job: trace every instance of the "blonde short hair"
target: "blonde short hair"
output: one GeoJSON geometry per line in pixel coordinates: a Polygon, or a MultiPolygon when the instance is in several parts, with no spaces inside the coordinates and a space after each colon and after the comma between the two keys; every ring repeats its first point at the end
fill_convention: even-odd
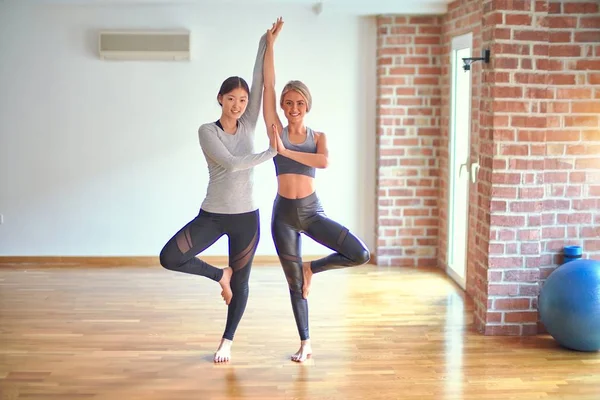
{"type": "Polygon", "coordinates": [[[307,86],[303,82],[296,80],[292,80],[287,83],[283,89],[280,98],[280,106],[283,106],[283,102],[285,94],[292,90],[298,93],[303,96],[307,104],[307,112],[309,112],[311,108],[312,104],[312,97],[310,92],[307,86]]]}

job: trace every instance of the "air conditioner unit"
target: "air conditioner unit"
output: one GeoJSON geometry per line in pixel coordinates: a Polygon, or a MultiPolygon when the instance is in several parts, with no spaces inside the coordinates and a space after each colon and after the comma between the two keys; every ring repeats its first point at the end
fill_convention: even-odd
{"type": "Polygon", "coordinates": [[[176,61],[183,60],[190,60],[190,31],[102,31],[99,35],[99,55],[102,59],[119,60],[172,60],[176,61]]]}

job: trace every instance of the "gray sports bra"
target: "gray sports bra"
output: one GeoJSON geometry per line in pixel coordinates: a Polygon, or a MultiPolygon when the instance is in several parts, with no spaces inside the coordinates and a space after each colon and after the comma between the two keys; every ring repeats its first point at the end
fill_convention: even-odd
{"type": "MultiPolygon", "coordinates": [[[[278,176],[282,174],[297,174],[306,175],[315,178],[315,168],[306,165],[286,157],[277,154],[273,159],[275,165],[276,175],[278,176]]],[[[316,153],[316,144],[314,131],[310,128],[306,127],[307,134],[306,139],[302,144],[292,144],[289,140],[288,127],[284,127],[281,137],[284,145],[287,149],[295,151],[309,153],[316,153]]]]}

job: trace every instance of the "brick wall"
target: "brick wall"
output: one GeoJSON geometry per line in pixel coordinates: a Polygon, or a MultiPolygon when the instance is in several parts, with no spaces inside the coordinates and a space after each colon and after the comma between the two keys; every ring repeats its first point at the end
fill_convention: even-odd
{"type": "Polygon", "coordinates": [[[546,147],[544,205],[542,217],[542,240],[541,279],[545,278],[563,258],[555,256],[565,244],[576,244],[584,247],[584,252],[591,258],[600,259],[600,188],[600,1],[576,2],[549,1],[549,14],[544,22],[549,29],[549,57],[547,71],[551,84],[547,92],[549,101],[546,147]]]}
{"type": "Polygon", "coordinates": [[[598,1],[518,0],[459,0],[449,5],[449,12],[438,19],[391,16],[379,17],[379,113],[378,120],[379,160],[378,189],[379,203],[377,260],[384,265],[430,265],[434,256],[440,267],[445,267],[447,237],[449,78],[450,41],[453,37],[470,31],[474,33],[474,56],[480,55],[482,47],[492,49],[492,61],[489,65],[474,64],[472,71],[473,96],[471,156],[482,164],[477,183],[471,186],[468,251],[467,291],[475,299],[477,328],[487,334],[528,335],[544,329],[538,325],[537,298],[544,280],[561,261],[560,251],[565,244],[579,244],[585,247],[586,257],[600,259],[600,174],[600,11],[598,1]],[[411,56],[418,51],[424,55],[416,66],[411,56]],[[412,113],[430,112],[423,117],[411,118],[412,113]],[[437,217],[439,223],[428,226],[437,217]]]}
{"type": "Polygon", "coordinates": [[[495,18],[498,22],[493,26],[484,26],[484,46],[490,46],[494,55],[492,65],[484,73],[484,80],[490,91],[491,129],[494,146],[490,232],[490,245],[487,319],[480,329],[488,334],[530,335],[539,332],[537,299],[545,278],[561,261],[560,252],[565,244],[582,244],[588,257],[600,258],[599,232],[593,225],[600,211],[600,194],[593,189],[600,176],[600,136],[598,83],[592,82],[600,69],[600,16],[597,2],[531,1],[484,1],[484,17],[495,18]]]}
{"type": "Polygon", "coordinates": [[[378,236],[374,255],[379,265],[420,266],[437,266],[439,171],[440,77],[441,29],[439,17],[412,17],[396,16],[378,18],[378,40],[377,63],[378,67],[377,142],[378,157],[377,174],[377,186],[378,202],[377,225],[378,236]]]}
{"type": "Polygon", "coordinates": [[[547,72],[549,32],[545,22],[548,8],[546,1],[511,1],[486,0],[483,4],[485,18],[494,24],[483,25],[483,45],[491,49],[493,56],[489,68],[485,68],[484,77],[486,95],[483,106],[491,111],[485,125],[492,139],[492,160],[490,234],[488,284],[488,307],[485,323],[478,327],[487,334],[529,334],[537,332],[537,296],[539,292],[539,281],[541,222],[544,192],[544,167],[549,78],[547,72]]]}
{"type": "Polygon", "coordinates": [[[549,30],[549,57],[547,67],[550,84],[547,95],[549,101],[547,117],[544,201],[541,222],[541,234],[540,284],[563,259],[557,255],[565,244],[583,245],[585,257],[600,259],[600,1],[563,2],[551,0],[549,4],[548,14],[544,22],[549,30]]]}

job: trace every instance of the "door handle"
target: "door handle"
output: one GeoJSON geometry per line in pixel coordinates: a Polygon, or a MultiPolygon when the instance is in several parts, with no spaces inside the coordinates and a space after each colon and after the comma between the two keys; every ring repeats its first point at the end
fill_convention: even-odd
{"type": "Polygon", "coordinates": [[[470,174],[471,182],[474,183],[476,182],[478,172],[480,168],[480,167],[479,163],[472,163],[471,165],[471,169],[470,174]]]}

